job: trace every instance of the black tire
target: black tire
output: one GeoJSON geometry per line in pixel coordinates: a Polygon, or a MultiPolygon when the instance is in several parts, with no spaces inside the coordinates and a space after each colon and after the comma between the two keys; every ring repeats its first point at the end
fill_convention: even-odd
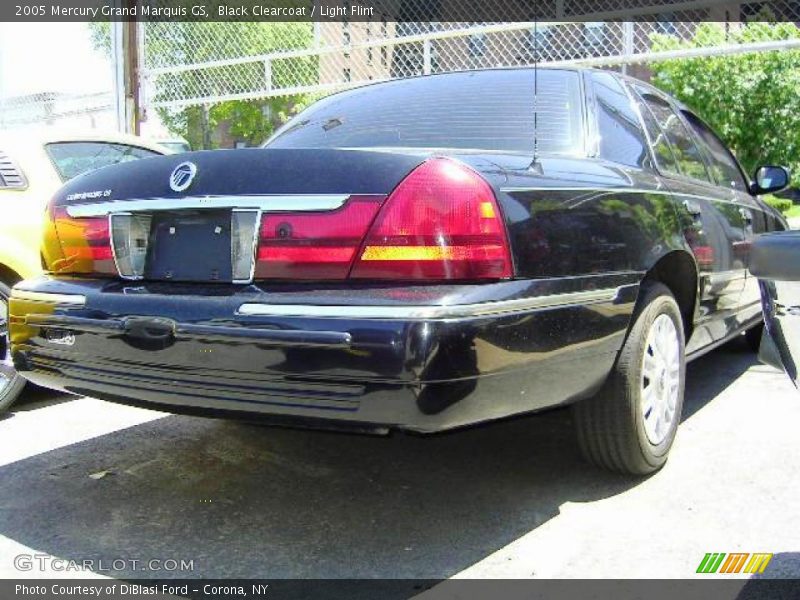
{"type": "MultiPolygon", "coordinates": [[[[0,384],[0,413],[5,412],[17,399],[21,393],[25,385],[25,380],[18,374],[14,372],[10,379],[10,383],[4,382],[0,384]]],[[[0,301],[6,305],[11,292],[11,287],[4,282],[0,280],[0,301]]],[[[8,338],[4,336],[4,339],[0,339],[0,361],[4,359],[10,351],[9,342],[8,338]]],[[[4,331],[7,325],[0,323],[0,332],[4,331]]],[[[0,322],[7,318],[3,313],[0,317],[0,322]]],[[[4,305],[0,310],[4,312],[4,305]]],[[[0,334],[5,336],[4,332],[0,334]]]]}
{"type": "Polygon", "coordinates": [[[655,282],[644,286],[626,339],[607,381],[598,395],[573,405],[573,415],[580,449],[587,460],[604,469],[627,474],[644,475],[660,469],[665,463],[679,424],[683,405],[685,381],[685,337],[682,317],[678,306],[670,290],[663,284],[655,282]],[[678,377],[674,416],[662,440],[655,445],[651,442],[645,429],[642,403],[643,365],[649,331],[655,320],[664,313],[673,321],[678,339],[678,377]]]}
{"type": "Polygon", "coordinates": [[[764,324],[763,321],[745,331],[745,340],[750,350],[755,353],[759,352],[762,335],[764,328],[764,324]]]}

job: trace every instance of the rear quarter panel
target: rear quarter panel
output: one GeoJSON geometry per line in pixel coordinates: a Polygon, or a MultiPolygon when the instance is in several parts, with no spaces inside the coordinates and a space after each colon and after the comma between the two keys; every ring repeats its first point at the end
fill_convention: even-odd
{"type": "Polygon", "coordinates": [[[614,273],[636,273],[642,276],[667,254],[676,250],[691,253],[683,234],[678,207],[670,192],[654,174],[597,160],[544,159],[534,168],[529,167],[530,159],[520,158],[508,163],[504,181],[495,180],[495,187],[506,219],[518,277],[531,278],[554,277],[578,277],[614,273]]]}

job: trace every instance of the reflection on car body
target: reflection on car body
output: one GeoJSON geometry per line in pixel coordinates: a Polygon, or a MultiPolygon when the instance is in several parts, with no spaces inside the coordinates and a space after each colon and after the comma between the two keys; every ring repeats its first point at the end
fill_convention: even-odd
{"type": "Polygon", "coordinates": [[[746,274],[749,253],[737,248],[758,233],[784,228],[783,219],[756,196],[772,188],[751,184],[729,151],[695,115],[648,85],[607,72],[575,69],[540,70],[533,115],[534,70],[509,69],[448,74],[377,84],[333,95],[308,108],[260,149],[191,153],[105,169],[66,185],[51,203],[44,252],[49,274],[16,286],[12,300],[12,350],[16,367],[37,384],[105,399],[195,414],[261,417],[271,422],[373,430],[440,431],[571,403],[583,452],[599,466],[632,473],[651,472],[664,464],[680,418],[686,362],[760,322],[759,304],[748,295],[756,282],[746,274]],[[51,327],[74,332],[75,345],[55,347],[45,335],[51,327]],[[169,187],[174,173],[189,161],[194,179],[180,192],[169,187]],[[91,189],[113,189],[109,199],[76,202],[67,197],[91,189]]]}

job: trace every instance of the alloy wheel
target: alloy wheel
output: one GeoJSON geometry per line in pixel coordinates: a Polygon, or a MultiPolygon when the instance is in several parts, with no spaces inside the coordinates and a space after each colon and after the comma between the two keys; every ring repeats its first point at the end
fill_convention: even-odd
{"type": "Polygon", "coordinates": [[[666,314],[660,314],[653,322],[648,332],[643,359],[641,381],[641,407],[644,427],[648,440],[654,445],[660,444],[667,436],[676,418],[676,410],[680,387],[680,341],[674,321],[666,314]]]}

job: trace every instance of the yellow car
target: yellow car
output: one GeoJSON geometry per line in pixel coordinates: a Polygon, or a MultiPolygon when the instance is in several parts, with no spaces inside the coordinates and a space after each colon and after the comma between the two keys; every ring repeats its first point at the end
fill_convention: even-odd
{"type": "Polygon", "coordinates": [[[117,163],[171,153],[167,148],[136,136],[94,131],[75,132],[44,129],[40,131],[0,132],[0,412],[10,407],[25,385],[23,379],[16,374],[10,356],[7,332],[7,306],[11,288],[17,281],[37,276],[41,271],[40,241],[44,210],[47,202],[56,190],[66,181],[92,170],[117,163]]]}

